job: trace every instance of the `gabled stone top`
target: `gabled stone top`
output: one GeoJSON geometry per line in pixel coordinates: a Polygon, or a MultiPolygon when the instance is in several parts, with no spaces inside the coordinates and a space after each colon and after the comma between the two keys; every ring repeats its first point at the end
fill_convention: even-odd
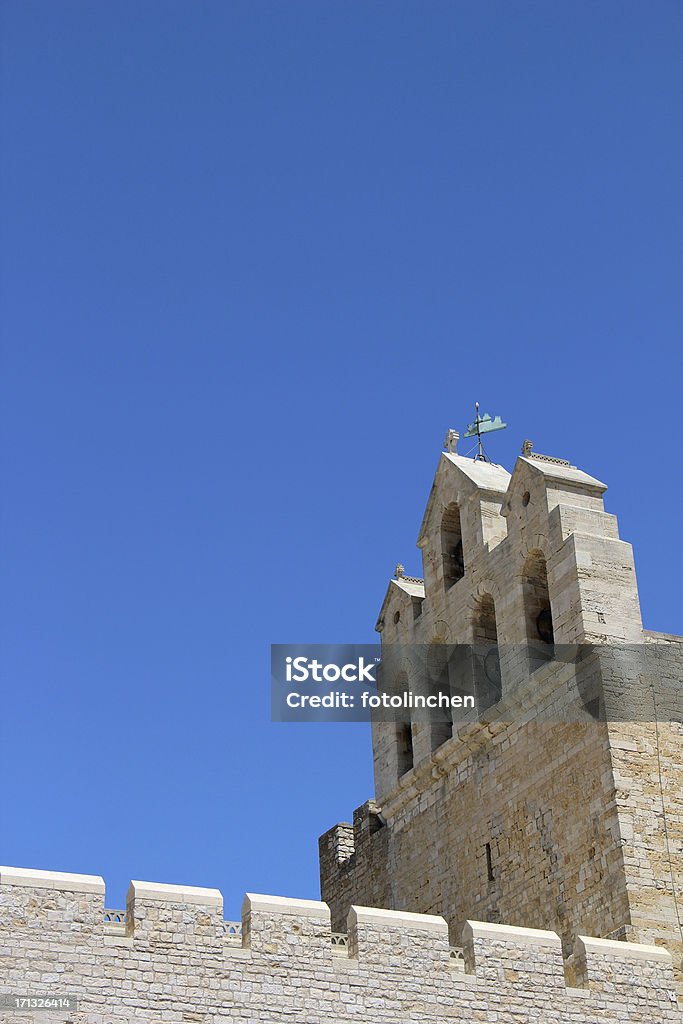
{"type": "Polygon", "coordinates": [[[403,576],[396,580],[390,581],[398,586],[403,591],[411,596],[424,597],[425,591],[424,580],[417,578],[403,576]]]}
{"type": "Polygon", "coordinates": [[[536,472],[541,474],[548,480],[552,480],[561,483],[577,485],[583,488],[592,490],[599,494],[604,493],[607,489],[607,485],[574,466],[570,464],[565,464],[561,461],[534,455],[529,456],[519,456],[518,461],[529,466],[536,472]]]}
{"type": "Polygon", "coordinates": [[[506,491],[510,477],[509,472],[503,467],[497,464],[443,452],[443,458],[457,467],[481,490],[488,490],[497,493],[501,493],[506,491]]]}
{"type": "Polygon", "coordinates": [[[506,493],[511,477],[505,468],[496,464],[443,452],[442,453],[420,528],[416,545],[420,547],[427,529],[433,510],[439,476],[444,470],[456,471],[464,480],[466,489],[471,493],[478,491],[482,493],[487,493],[502,497],[506,493]]]}
{"type": "Polygon", "coordinates": [[[386,609],[392,598],[396,592],[393,588],[398,588],[398,590],[410,597],[425,598],[425,590],[424,581],[414,577],[409,577],[401,576],[400,578],[390,580],[375,626],[375,631],[380,631],[383,622],[386,609]]]}

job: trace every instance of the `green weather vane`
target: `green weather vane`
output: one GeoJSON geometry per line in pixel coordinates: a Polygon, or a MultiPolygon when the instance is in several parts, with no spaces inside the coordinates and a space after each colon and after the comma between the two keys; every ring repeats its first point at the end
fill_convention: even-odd
{"type": "Polygon", "coordinates": [[[485,454],[482,441],[482,434],[500,430],[506,428],[507,424],[503,423],[500,416],[491,417],[487,412],[480,417],[479,410],[479,403],[475,402],[475,420],[468,426],[464,437],[477,437],[478,447],[478,451],[474,458],[483,461],[490,461],[485,454]]]}

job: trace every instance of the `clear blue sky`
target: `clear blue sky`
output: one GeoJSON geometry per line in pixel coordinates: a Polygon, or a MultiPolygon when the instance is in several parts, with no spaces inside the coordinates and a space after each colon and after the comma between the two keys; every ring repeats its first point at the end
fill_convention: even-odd
{"type": "Polygon", "coordinates": [[[490,444],[495,458],[510,468],[525,436],[541,451],[568,458],[608,482],[607,507],[619,515],[622,536],[634,543],[646,625],[680,632],[681,384],[683,217],[680,188],[683,9],[679,2],[297,2],[3,0],[2,30],[2,670],[0,863],[104,874],[110,905],[121,906],[130,877],[221,887],[228,917],[238,916],[244,890],[317,897],[317,836],[372,794],[369,734],[364,726],[278,726],[269,722],[270,642],[372,642],[375,617],[395,562],[421,572],[414,542],[446,427],[464,428],[476,399],[511,425],[490,444]]]}

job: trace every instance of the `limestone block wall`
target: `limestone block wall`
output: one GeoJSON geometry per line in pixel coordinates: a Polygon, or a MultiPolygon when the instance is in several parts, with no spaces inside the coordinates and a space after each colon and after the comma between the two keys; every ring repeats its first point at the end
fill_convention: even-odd
{"type": "Polygon", "coordinates": [[[609,647],[601,649],[600,662],[607,704],[612,708],[608,724],[610,755],[632,929],[625,936],[645,942],[665,943],[673,955],[677,971],[683,974],[683,642],[666,642],[632,647],[609,647]],[[618,716],[614,711],[617,702],[627,712],[618,716]]]}
{"type": "Polygon", "coordinates": [[[550,932],[468,922],[464,932],[464,961],[451,957],[446,921],[438,917],[353,907],[348,916],[348,944],[333,946],[329,910],[325,903],[249,895],[244,899],[241,944],[235,945],[222,920],[222,895],[215,890],[132,882],[125,930],[104,923],[104,885],[100,878],[0,868],[0,996],[61,993],[78,998],[78,1010],[31,1014],[0,1010],[2,1024],[24,1024],[48,1020],[64,1024],[160,1024],[250,1022],[254,1024],[352,1024],[484,1024],[536,1024],[678,1024],[683,1020],[668,953],[657,947],[579,939],[570,965],[564,964],[559,937],[550,932]]]}
{"type": "Polygon", "coordinates": [[[655,736],[652,723],[620,723],[610,728],[613,769],[632,927],[629,937],[637,937],[641,941],[655,943],[665,942],[672,953],[678,971],[683,977],[683,764],[680,759],[683,746],[683,725],[679,722],[659,722],[655,736]]]}

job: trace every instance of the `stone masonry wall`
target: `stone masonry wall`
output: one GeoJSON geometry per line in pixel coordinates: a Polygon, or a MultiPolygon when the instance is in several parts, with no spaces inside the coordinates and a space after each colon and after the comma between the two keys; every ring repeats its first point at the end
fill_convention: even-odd
{"type": "Polygon", "coordinates": [[[680,721],[655,721],[642,694],[652,699],[643,665],[650,669],[656,702],[666,716],[674,713],[665,703],[674,696],[681,708],[681,646],[676,650],[649,649],[645,663],[638,664],[637,652],[607,647],[597,649],[596,662],[605,681],[601,693],[608,706],[608,722],[580,721],[572,687],[582,688],[572,664],[547,664],[487,714],[487,721],[459,727],[457,734],[407,772],[380,806],[370,802],[355,812],[353,828],[345,824],[327,832],[320,840],[321,894],[331,908],[333,925],[341,928],[351,903],[444,915],[456,944],[468,918],[557,930],[568,955],[579,932],[667,945],[679,973],[683,951],[680,918],[683,913],[683,767],[680,756],[683,727],[680,721]],[[627,710],[629,669],[637,708],[627,710]],[[519,706],[531,708],[522,722],[519,706]]]}
{"type": "Polygon", "coordinates": [[[1,1024],[28,1024],[51,1021],[61,1024],[225,1024],[239,1021],[266,1024],[359,1024],[485,1024],[536,1024],[678,1024],[683,1021],[668,953],[660,948],[587,939],[577,941],[568,987],[559,937],[549,932],[470,922],[464,932],[464,961],[451,957],[446,923],[438,917],[395,913],[355,907],[349,914],[347,948],[333,947],[328,906],[322,903],[247,895],[243,909],[241,946],[226,932],[219,891],[131,882],[125,930],[104,923],[104,884],[100,878],[0,868],[0,995],[68,994],[80,1000],[77,1011],[30,1014],[0,1009],[1,1024]]]}
{"type": "Polygon", "coordinates": [[[376,832],[362,831],[363,811],[355,816],[354,834],[360,838],[358,851],[333,865],[332,852],[338,845],[334,828],[321,839],[322,896],[331,907],[334,927],[341,927],[351,902],[443,915],[450,924],[452,941],[457,945],[467,918],[559,931],[568,955],[579,932],[586,931],[603,936],[630,924],[607,730],[605,724],[534,720],[521,724],[502,720],[468,726],[404,776],[380,807],[385,826],[376,832]],[[577,792],[581,792],[582,814],[577,813],[577,792]]]}

